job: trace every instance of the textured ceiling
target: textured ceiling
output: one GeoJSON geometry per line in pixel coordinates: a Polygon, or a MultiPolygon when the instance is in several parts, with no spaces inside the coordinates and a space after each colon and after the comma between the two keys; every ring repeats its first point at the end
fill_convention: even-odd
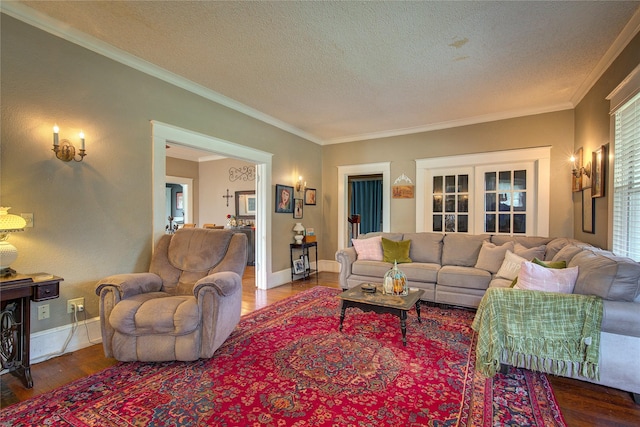
{"type": "Polygon", "coordinates": [[[638,10],[640,2],[623,1],[491,2],[354,2],[143,1],[23,1],[26,5],[74,30],[78,30],[286,124],[319,143],[334,143],[424,130],[570,108],[581,98],[604,56],[638,10]]]}

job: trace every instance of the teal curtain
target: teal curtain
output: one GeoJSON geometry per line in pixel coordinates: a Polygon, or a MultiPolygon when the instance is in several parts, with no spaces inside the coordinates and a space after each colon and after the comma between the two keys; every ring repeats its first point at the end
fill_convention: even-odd
{"type": "Polygon", "coordinates": [[[383,196],[382,179],[375,179],[373,180],[355,180],[350,182],[351,190],[351,198],[350,215],[357,214],[361,215],[360,232],[361,234],[378,231],[382,231],[382,202],[383,196]]]}

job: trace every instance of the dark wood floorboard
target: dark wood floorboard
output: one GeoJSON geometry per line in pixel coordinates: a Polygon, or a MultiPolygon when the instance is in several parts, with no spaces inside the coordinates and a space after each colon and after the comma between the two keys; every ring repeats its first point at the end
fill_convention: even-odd
{"type": "MultiPolygon", "coordinates": [[[[606,427],[640,427],[640,406],[634,403],[630,394],[619,390],[562,377],[548,376],[568,426],[573,427],[591,426],[606,427]]],[[[31,366],[35,386],[31,389],[25,389],[19,379],[10,374],[2,375],[0,384],[1,406],[5,407],[16,402],[23,401],[104,369],[117,363],[114,359],[104,357],[102,345],[98,344],[31,366]]],[[[304,281],[297,281],[265,291],[255,289],[254,284],[255,280],[253,267],[248,267],[243,280],[243,292],[242,315],[246,314],[318,285],[339,288],[338,274],[323,272],[304,281]]]]}

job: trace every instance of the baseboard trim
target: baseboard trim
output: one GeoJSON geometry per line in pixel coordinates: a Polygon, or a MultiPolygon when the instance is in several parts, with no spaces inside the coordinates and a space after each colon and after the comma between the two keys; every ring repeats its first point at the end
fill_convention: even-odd
{"type": "Polygon", "coordinates": [[[90,319],[79,321],[66,349],[63,349],[63,345],[67,340],[73,328],[72,324],[62,326],[34,333],[31,334],[30,348],[31,364],[35,364],[63,354],[75,351],[102,342],[99,316],[90,319]]]}

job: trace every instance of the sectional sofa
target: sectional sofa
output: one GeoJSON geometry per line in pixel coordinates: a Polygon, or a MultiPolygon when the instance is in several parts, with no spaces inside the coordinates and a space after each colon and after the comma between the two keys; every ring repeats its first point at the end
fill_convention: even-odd
{"type": "Polygon", "coordinates": [[[565,238],[427,233],[371,233],[361,236],[355,244],[362,249],[360,255],[353,246],[337,251],[335,256],[340,265],[339,283],[345,290],[364,282],[381,283],[384,274],[394,265],[365,250],[366,246],[375,247],[374,241],[379,241],[383,238],[397,242],[409,241],[409,262],[399,264],[399,268],[406,274],[409,286],[425,290],[422,299],[429,302],[476,308],[488,287],[510,287],[514,278],[504,269],[508,266],[507,257],[517,255],[528,260],[535,258],[546,261],[564,261],[567,267],[579,267],[572,293],[598,296],[603,299],[603,317],[601,326],[600,365],[600,380],[585,378],[570,369],[567,376],[632,392],[636,403],[640,403],[640,370],[637,365],[640,360],[640,263],[573,239],[565,238]]]}

